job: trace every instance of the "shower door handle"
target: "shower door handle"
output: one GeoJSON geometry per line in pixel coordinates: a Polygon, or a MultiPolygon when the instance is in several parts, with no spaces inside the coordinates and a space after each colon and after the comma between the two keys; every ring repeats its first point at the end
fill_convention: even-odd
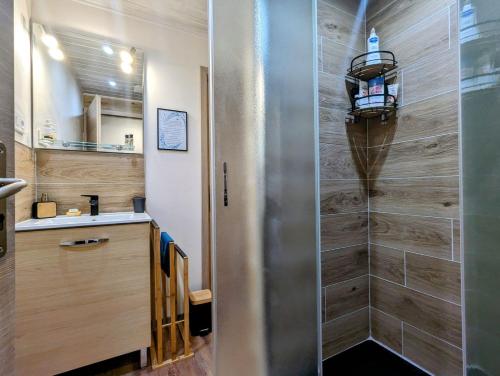
{"type": "Polygon", "coordinates": [[[227,162],[224,162],[223,165],[223,179],[224,179],[223,183],[224,187],[223,188],[224,202],[224,206],[227,207],[228,205],[228,198],[227,179],[227,162]]]}

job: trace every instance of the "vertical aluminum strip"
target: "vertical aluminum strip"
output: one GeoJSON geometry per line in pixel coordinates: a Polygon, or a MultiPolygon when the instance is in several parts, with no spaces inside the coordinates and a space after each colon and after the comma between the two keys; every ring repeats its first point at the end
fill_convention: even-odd
{"type": "Polygon", "coordinates": [[[500,343],[500,294],[500,193],[500,130],[499,126],[500,110],[500,2],[496,0],[477,0],[471,1],[459,0],[461,96],[461,216],[463,297],[465,320],[463,337],[466,356],[464,374],[470,376],[487,376],[500,375],[500,361],[499,357],[500,343]]]}
{"type": "Polygon", "coordinates": [[[293,0],[212,0],[210,6],[210,28],[212,72],[212,119],[214,167],[214,214],[215,342],[216,372],[217,376],[318,375],[319,358],[318,241],[317,182],[317,120],[315,114],[315,6],[313,1],[293,0]]]}

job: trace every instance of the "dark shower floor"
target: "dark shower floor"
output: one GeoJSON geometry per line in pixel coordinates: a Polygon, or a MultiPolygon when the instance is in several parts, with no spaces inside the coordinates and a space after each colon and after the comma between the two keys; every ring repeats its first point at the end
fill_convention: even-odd
{"type": "Polygon", "coordinates": [[[361,376],[365,375],[402,376],[428,376],[428,374],[417,368],[373,341],[366,341],[328,359],[323,362],[323,376],[361,376]]]}

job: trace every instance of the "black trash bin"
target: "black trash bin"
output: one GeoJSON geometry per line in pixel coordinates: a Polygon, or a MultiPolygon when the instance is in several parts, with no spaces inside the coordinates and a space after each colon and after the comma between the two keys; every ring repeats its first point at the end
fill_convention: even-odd
{"type": "Polygon", "coordinates": [[[192,336],[206,336],[212,332],[212,314],[211,310],[212,302],[212,295],[210,290],[200,290],[198,291],[190,292],[189,296],[190,300],[189,314],[190,324],[190,331],[192,336]]]}
{"type": "Polygon", "coordinates": [[[145,204],[146,198],[144,197],[134,197],[133,200],[134,213],[144,213],[145,211],[145,204]]]}

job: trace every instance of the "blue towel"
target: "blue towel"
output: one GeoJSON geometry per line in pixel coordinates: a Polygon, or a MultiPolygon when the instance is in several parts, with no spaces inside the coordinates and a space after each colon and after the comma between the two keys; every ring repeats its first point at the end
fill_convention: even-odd
{"type": "Polygon", "coordinates": [[[167,275],[167,277],[170,277],[170,265],[169,248],[169,244],[170,242],[174,242],[173,238],[166,232],[162,232],[161,234],[160,249],[160,253],[161,267],[163,270],[167,275]]]}

